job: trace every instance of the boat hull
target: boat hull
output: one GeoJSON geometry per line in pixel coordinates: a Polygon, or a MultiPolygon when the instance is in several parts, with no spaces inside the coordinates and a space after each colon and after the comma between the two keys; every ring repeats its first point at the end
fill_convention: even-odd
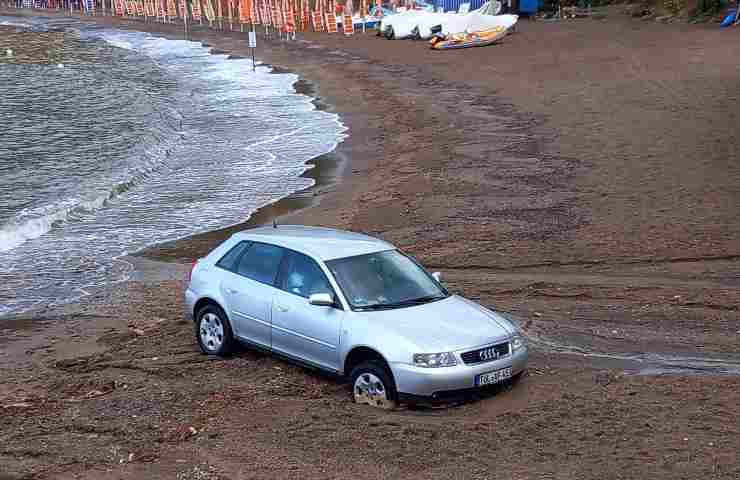
{"type": "Polygon", "coordinates": [[[476,32],[451,35],[445,40],[433,38],[431,48],[437,50],[459,49],[485,46],[493,44],[501,40],[507,35],[507,30],[503,28],[498,28],[490,31],[476,32]]]}

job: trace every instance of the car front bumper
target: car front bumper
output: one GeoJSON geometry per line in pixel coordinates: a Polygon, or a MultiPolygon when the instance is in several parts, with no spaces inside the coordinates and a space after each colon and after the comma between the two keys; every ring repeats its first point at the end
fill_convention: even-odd
{"type": "Polygon", "coordinates": [[[390,365],[400,397],[417,398],[426,398],[432,400],[446,396],[446,392],[457,391],[463,391],[477,388],[476,383],[476,377],[481,374],[512,367],[512,377],[525,370],[528,359],[528,348],[522,348],[510,356],[499,360],[473,365],[460,364],[450,367],[428,368],[402,363],[394,363],[390,365]]]}

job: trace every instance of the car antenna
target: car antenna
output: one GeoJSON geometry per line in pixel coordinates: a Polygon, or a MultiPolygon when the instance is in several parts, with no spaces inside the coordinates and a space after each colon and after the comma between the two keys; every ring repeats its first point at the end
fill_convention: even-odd
{"type": "Polygon", "coordinates": [[[273,228],[277,228],[277,223],[275,219],[273,219],[273,228]]]}

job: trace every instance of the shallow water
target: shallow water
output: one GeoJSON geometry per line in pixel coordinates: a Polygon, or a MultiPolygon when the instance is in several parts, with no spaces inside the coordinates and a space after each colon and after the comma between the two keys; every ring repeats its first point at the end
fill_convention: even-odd
{"type": "Polygon", "coordinates": [[[540,334],[535,331],[528,331],[527,335],[532,345],[538,352],[555,353],[587,358],[594,361],[602,361],[614,368],[620,368],[631,374],[642,375],[655,375],[677,373],[688,374],[740,375],[740,358],[735,355],[716,356],[684,355],[676,353],[630,352],[610,351],[596,351],[585,346],[564,343],[540,334]]]}
{"type": "MultiPolygon", "coordinates": [[[[257,208],[311,185],[312,180],[299,177],[306,169],[305,161],[333,150],[342,139],[345,128],[333,114],[316,110],[309,97],[294,93],[295,74],[270,74],[270,67],[260,66],[253,73],[251,60],[229,60],[223,55],[213,55],[199,43],[158,38],[144,33],[99,28],[71,20],[60,21],[32,20],[32,28],[0,33],[0,84],[4,86],[0,111],[0,315],[81,296],[87,286],[98,285],[126,278],[128,265],[114,259],[155,243],[242,222],[257,208]]],[[[0,24],[14,21],[0,17],[0,24]]]]}

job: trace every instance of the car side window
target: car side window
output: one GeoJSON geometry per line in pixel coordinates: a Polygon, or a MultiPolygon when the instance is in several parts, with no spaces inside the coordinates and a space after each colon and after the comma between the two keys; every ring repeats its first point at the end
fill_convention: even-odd
{"type": "Polygon", "coordinates": [[[236,273],[259,282],[273,286],[283,257],[284,249],[273,245],[254,242],[242,256],[239,262],[236,273]]]}
{"type": "Polygon", "coordinates": [[[285,272],[282,283],[282,289],[291,293],[307,298],[312,294],[323,293],[335,294],[325,274],[314,260],[303,254],[296,252],[290,252],[289,254],[287,270],[285,272]]]}
{"type": "Polygon", "coordinates": [[[237,263],[242,253],[250,246],[251,242],[243,241],[240,242],[226,253],[215,265],[219,267],[236,273],[237,267],[237,263]]]}

